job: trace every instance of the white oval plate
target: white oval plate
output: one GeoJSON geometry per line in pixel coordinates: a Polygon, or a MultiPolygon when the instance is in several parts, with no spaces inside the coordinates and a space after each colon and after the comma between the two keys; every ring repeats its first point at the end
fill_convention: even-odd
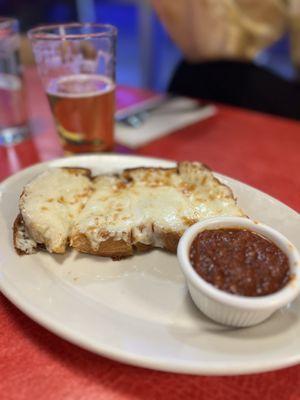
{"type": "MultiPolygon", "coordinates": [[[[84,348],[113,359],[140,366],[161,370],[186,373],[218,375],[238,374],[267,371],[294,364],[300,360],[300,303],[299,299],[289,307],[277,313],[260,326],[244,329],[233,329],[218,325],[204,317],[194,306],[189,296],[175,256],[158,250],[117,262],[108,259],[69,252],[65,255],[55,256],[42,252],[34,255],[20,257],[15,253],[12,242],[12,225],[18,211],[18,199],[24,185],[31,179],[49,167],[58,166],[78,166],[91,168],[94,174],[119,171],[124,168],[140,166],[158,166],[169,167],[174,165],[169,161],[133,156],[109,155],[85,155],[56,160],[33,166],[7,179],[0,187],[0,289],[16,306],[33,319],[56,334],[84,348]]],[[[249,216],[270,225],[284,234],[300,249],[300,218],[298,214],[283,204],[263,193],[235,180],[217,175],[232,188],[240,205],[249,216]]]]}

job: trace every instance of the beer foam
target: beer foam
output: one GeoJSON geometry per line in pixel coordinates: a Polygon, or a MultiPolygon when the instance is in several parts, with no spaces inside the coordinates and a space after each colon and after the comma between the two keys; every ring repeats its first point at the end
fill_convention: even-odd
{"type": "Polygon", "coordinates": [[[66,97],[75,98],[90,97],[102,94],[114,90],[115,85],[111,79],[105,76],[100,75],[88,74],[77,74],[73,75],[65,76],[52,80],[49,84],[47,90],[47,94],[52,95],[59,97],[66,97]]]}

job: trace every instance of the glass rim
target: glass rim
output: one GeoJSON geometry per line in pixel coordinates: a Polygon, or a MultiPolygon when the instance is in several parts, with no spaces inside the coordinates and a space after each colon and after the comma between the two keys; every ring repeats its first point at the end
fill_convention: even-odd
{"type": "Polygon", "coordinates": [[[110,24],[93,23],[85,22],[87,23],[73,22],[68,23],[44,24],[36,27],[29,30],[27,34],[30,40],[49,40],[76,39],[82,39],[104,37],[111,37],[117,35],[117,28],[110,24]],[[70,28],[82,28],[82,27],[103,29],[102,31],[96,32],[68,34],[69,33],[50,33],[49,30],[53,29],[53,30],[57,29],[58,31],[62,28],[66,30],[70,28]]]}
{"type": "Polygon", "coordinates": [[[17,26],[19,22],[17,18],[12,17],[0,16],[0,28],[5,27],[5,25],[10,26],[16,25],[17,26]]]}

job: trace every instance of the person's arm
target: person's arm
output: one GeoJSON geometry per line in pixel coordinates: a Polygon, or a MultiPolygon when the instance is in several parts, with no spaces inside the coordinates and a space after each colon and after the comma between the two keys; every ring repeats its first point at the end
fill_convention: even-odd
{"type": "Polygon", "coordinates": [[[300,0],[288,0],[289,8],[289,27],[291,43],[291,58],[299,76],[300,76],[300,0]]]}
{"type": "Polygon", "coordinates": [[[216,9],[212,8],[212,2],[203,0],[152,0],[152,3],[158,15],[172,39],[181,50],[187,59],[194,60],[201,58],[211,58],[218,54],[220,49],[224,44],[224,40],[226,36],[226,24],[224,24],[224,11],[223,2],[219,1],[220,4],[216,6],[216,9]]]}
{"type": "Polygon", "coordinates": [[[287,6],[283,0],[170,0],[152,0],[152,4],[173,40],[181,50],[187,59],[191,61],[226,58],[251,59],[262,49],[272,43],[282,35],[286,25],[287,6]]]}

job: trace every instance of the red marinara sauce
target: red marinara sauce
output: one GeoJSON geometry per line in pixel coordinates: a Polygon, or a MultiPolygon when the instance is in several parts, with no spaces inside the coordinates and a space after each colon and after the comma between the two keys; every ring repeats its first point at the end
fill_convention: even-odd
{"type": "Polygon", "coordinates": [[[246,229],[232,228],[222,229],[206,230],[198,234],[193,241],[189,253],[190,260],[195,271],[206,281],[221,290],[234,294],[245,296],[264,296],[278,291],[285,286],[291,278],[288,259],[285,253],[276,245],[265,237],[246,229]]]}

